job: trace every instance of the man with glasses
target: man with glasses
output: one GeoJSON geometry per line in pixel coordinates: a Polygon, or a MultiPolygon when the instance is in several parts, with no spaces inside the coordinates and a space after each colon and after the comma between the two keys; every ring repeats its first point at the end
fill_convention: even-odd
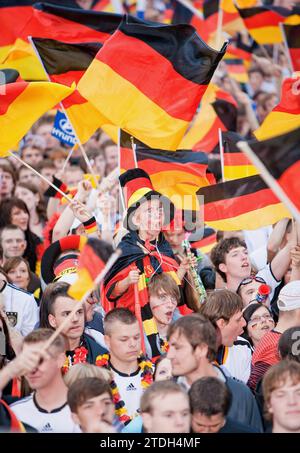
{"type": "Polygon", "coordinates": [[[270,306],[270,299],[269,297],[271,290],[270,286],[266,284],[266,280],[258,275],[252,275],[252,276],[244,278],[240,283],[237,289],[236,293],[242,298],[244,307],[248,305],[253,302],[257,302],[262,303],[268,307],[270,306]]]}

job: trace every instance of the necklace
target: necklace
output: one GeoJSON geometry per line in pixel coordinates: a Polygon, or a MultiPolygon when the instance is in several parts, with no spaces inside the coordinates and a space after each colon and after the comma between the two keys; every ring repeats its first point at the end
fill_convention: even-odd
{"type": "MultiPolygon", "coordinates": [[[[137,415],[129,416],[125,407],[125,403],[121,398],[116,382],[112,378],[110,385],[112,392],[113,397],[113,401],[115,405],[115,412],[119,419],[121,423],[125,426],[137,415]]],[[[153,367],[152,362],[145,357],[146,356],[141,355],[138,359],[138,364],[141,371],[141,384],[143,391],[147,388],[152,384],[153,380],[153,367]]],[[[111,369],[109,364],[110,358],[110,354],[103,354],[105,355],[98,356],[96,360],[96,366],[103,367],[109,370],[111,369]]]]}
{"type": "Polygon", "coordinates": [[[71,366],[76,364],[79,363],[86,363],[87,361],[88,350],[83,346],[77,348],[75,348],[74,353],[73,355],[67,355],[64,364],[62,368],[62,372],[64,376],[68,371],[71,366]]]}

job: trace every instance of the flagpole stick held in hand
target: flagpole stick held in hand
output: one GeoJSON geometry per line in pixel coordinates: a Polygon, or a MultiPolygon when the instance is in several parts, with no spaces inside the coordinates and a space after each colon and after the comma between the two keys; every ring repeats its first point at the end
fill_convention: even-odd
{"type": "Polygon", "coordinates": [[[48,184],[61,195],[70,203],[72,203],[72,199],[64,192],[54,184],[47,178],[41,174],[27,163],[28,162],[23,161],[19,156],[10,151],[9,152],[10,156],[11,156],[15,159],[20,163],[25,166],[40,178],[46,182],[48,184]]]}
{"type": "Polygon", "coordinates": [[[138,283],[134,284],[134,288],[135,308],[135,315],[138,321],[140,329],[141,335],[141,348],[143,352],[144,355],[146,351],[145,347],[144,334],[144,332],[142,318],[141,313],[141,309],[139,300],[139,296],[138,283]]]}
{"type": "Polygon", "coordinates": [[[225,182],[224,169],[224,150],[222,136],[222,131],[219,127],[218,131],[219,143],[220,154],[221,172],[222,178],[222,182],[225,182]]]}
{"type": "Polygon", "coordinates": [[[63,174],[69,161],[72,156],[73,153],[77,144],[75,144],[69,152],[67,157],[66,158],[61,171],[62,171],[63,174]]]}
{"type": "Polygon", "coordinates": [[[202,12],[197,9],[192,5],[190,1],[186,0],[177,0],[178,2],[179,3],[184,6],[192,12],[195,13],[193,14],[203,20],[204,18],[202,12]]]}
{"type": "Polygon", "coordinates": [[[247,156],[252,162],[255,167],[260,171],[260,175],[278,198],[287,208],[290,212],[292,216],[296,219],[297,222],[300,222],[300,213],[297,208],[294,204],[286,194],[285,192],[275,179],[269,172],[263,163],[256,155],[246,141],[241,141],[237,143],[238,148],[247,155],[247,156]]]}
{"type": "Polygon", "coordinates": [[[94,281],[94,287],[86,292],[80,301],[76,301],[72,310],[59,327],[55,330],[53,334],[46,343],[43,349],[45,352],[50,347],[53,342],[69,323],[74,315],[78,309],[82,307],[83,304],[89,296],[95,287],[101,283],[105,277],[107,273],[111,268],[120,256],[122,251],[118,248],[110,257],[105,266],[102,270],[98,275],[94,281]]]}

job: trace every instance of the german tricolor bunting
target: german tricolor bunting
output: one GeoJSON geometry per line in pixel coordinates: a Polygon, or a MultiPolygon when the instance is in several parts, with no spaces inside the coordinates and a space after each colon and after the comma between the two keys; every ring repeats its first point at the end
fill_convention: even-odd
{"type": "Polygon", "coordinates": [[[188,25],[169,26],[165,25],[151,25],[126,16],[113,36],[105,42],[78,85],[78,90],[87,99],[110,121],[152,148],[176,150],[196,110],[214,72],[226,49],[226,45],[218,52],[208,47],[195,32],[194,28],[188,25]]]}
{"type": "Polygon", "coordinates": [[[286,134],[275,137],[261,142],[253,141],[249,141],[249,146],[259,159],[261,160],[268,171],[276,180],[288,197],[300,212],[300,186],[299,182],[300,166],[300,127],[286,134]]]}
{"type": "MultiPolygon", "coordinates": [[[[83,43],[73,44],[47,39],[32,38],[32,40],[47,73],[52,81],[58,83],[71,86],[75,81],[76,85],[84,73],[101,47],[102,43],[83,43]]],[[[107,122],[93,105],[81,96],[76,89],[72,95],[65,99],[62,103],[80,141],[84,144],[96,130],[103,124],[107,122]]]]}
{"type": "Polygon", "coordinates": [[[258,172],[246,155],[236,146],[236,143],[244,139],[237,133],[228,131],[222,133],[222,137],[224,153],[224,177],[226,181],[236,179],[238,179],[258,174],[258,172]]]}
{"type": "Polygon", "coordinates": [[[218,134],[218,130],[224,131],[236,129],[237,111],[237,104],[233,97],[228,93],[222,90],[213,84],[210,84],[208,89],[203,97],[198,113],[196,115],[190,128],[180,143],[180,149],[191,149],[194,151],[202,151],[208,153],[210,153],[217,145],[219,141],[218,134]]]}
{"type": "Polygon", "coordinates": [[[294,71],[300,71],[300,24],[298,25],[293,25],[283,24],[282,27],[284,32],[289,53],[293,68],[294,71]]]}
{"type": "Polygon", "coordinates": [[[254,133],[255,136],[259,141],[268,139],[288,132],[300,127],[300,76],[285,79],[282,84],[281,97],[280,103],[269,113],[259,128],[254,133]]]}
{"type": "Polygon", "coordinates": [[[2,157],[19,142],[28,131],[34,122],[41,116],[74,91],[74,89],[66,86],[48,82],[17,82],[13,83],[8,83],[5,87],[5,92],[1,95],[0,112],[0,129],[6,132],[1,134],[0,141],[0,153],[2,157]]]}
{"type": "Polygon", "coordinates": [[[299,10],[296,8],[292,10],[280,7],[270,6],[257,6],[249,8],[238,9],[239,12],[249,33],[256,42],[262,45],[267,44],[277,44],[282,42],[282,36],[279,25],[281,23],[300,23],[299,10]]]}
{"type": "Polygon", "coordinates": [[[198,191],[198,195],[203,196],[204,210],[204,223],[217,230],[226,231],[246,229],[255,229],[275,223],[283,217],[290,217],[290,213],[274,194],[259,175],[255,175],[246,178],[238,179],[202,188],[198,191]]]}

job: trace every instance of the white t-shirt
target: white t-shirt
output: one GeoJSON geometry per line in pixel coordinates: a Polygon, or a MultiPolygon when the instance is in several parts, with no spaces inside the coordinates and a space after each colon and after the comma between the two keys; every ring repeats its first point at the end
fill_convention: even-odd
{"type": "Polygon", "coordinates": [[[39,309],[33,295],[29,293],[10,284],[6,284],[5,288],[3,289],[2,293],[4,297],[4,304],[6,313],[9,319],[13,320],[17,324],[11,326],[20,332],[22,336],[25,336],[34,330],[35,325],[39,322],[39,309]]]}
{"type": "Polygon", "coordinates": [[[258,276],[262,278],[266,281],[266,284],[270,286],[271,290],[271,292],[269,296],[269,300],[271,301],[274,295],[274,292],[277,287],[280,283],[281,281],[276,280],[271,270],[270,264],[269,264],[266,266],[257,273],[256,276],[258,276]]]}
{"type": "Polygon", "coordinates": [[[130,375],[127,375],[118,371],[111,366],[111,371],[113,372],[114,380],[118,388],[121,398],[125,402],[125,407],[129,416],[134,416],[140,408],[140,401],[143,391],[141,383],[141,375],[142,371],[139,369],[135,372],[130,375]]]}
{"type": "Polygon", "coordinates": [[[229,376],[233,377],[245,383],[247,383],[250,376],[251,366],[252,352],[250,344],[247,340],[241,337],[237,337],[237,339],[231,347],[225,347],[224,359],[221,365],[222,368],[225,368],[224,372],[229,371],[229,376]]]}
{"type": "Polygon", "coordinates": [[[36,401],[33,392],[31,395],[12,404],[10,407],[20,421],[31,426],[41,433],[73,433],[80,432],[80,428],[74,422],[71,417],[70,407],[66,403],[60,407],[49,412],[46,411],[39,406],[36,401]]]}

